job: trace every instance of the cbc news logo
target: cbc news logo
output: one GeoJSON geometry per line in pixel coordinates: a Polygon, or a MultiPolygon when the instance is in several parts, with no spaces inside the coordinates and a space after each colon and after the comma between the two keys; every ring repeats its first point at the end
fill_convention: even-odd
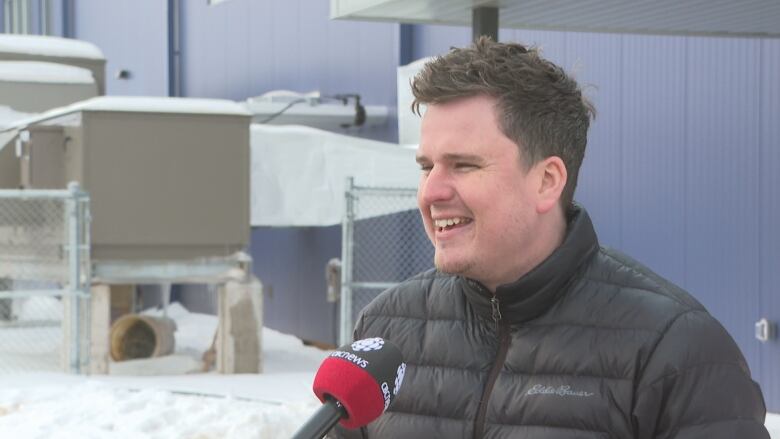
{"type": "Polygon", "coordinates": [[[364,339],[353,342],[351,346],[354,351],[363,352],[374,351],[382,349],[385,341],[381,338],[376,338],[364,339]]]}

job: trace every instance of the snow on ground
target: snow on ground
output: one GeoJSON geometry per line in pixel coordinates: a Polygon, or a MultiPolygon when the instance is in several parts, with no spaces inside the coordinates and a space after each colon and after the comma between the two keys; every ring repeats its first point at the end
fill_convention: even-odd
{"type": "MultiPolygon", "coordinates": [[[[213,372],[177,375],[139,376],[108,375],[104,376],[78,376],[53,372],[19,373],[0,375],[0,438],[95,438],[205,439],[256,438],[289,438],[320,404],[311,390],[314,374],[327,352],[305,346],[296,338],[264,327],[263,336],[264,374],[222,375],[213,372]]],[[[210,345],[217,317],[188,312],[177,303],[168,308],[168,315],[177,322],[176,355],[198,357],[210,345]]],[[[9,364],[9,356],[4,355],[2,363],[9,364]]],[[[156,367],[154,363],[146,363],[146,367],[156,367]]]]}
{"type": "Polygon", "coordinates": [[[769,432],[772,439],[780,439],[780,414],[774,414],[768,413],[765,424],[769,432]]]}
{"type": "MultiPolygon", "coordinates": [[[[162,388],[155,389],[140,383],[131,387],[109,381],[81,379],[59,375],[27,375],[13,378],[13,383],[3,383],[4,390],[0,391],[0,436],[14,438],[195,438],[199,439],[224,438],[273,438],[290,437],[300,423],[308,417],[317,406],[315,401],[303,401],[278,404],[228,396],[209,397],[195,394],[177,393],[165,390],[165,383],[159,383],[162,388]]],[[[246,382],[244,386],[261,387],[268,382],[267,377],[246,382]]]]}
{"type": "MultiPolygon", "coordinates": [[[[256,375],[221,375],[214,372],[178,375],[136,376],[111,375],[86,377],[52,372],[21,373],[0,375],[0,438],[31,439],[200,439],[289,438],[319,405],[311,390],[314,374],[327,352],[305,346],[296,338],[264,327],[263,339],[264,373],[256,375]]],[[[176,354],[181,356],[194,355],[209,345],[216,322],[215,316],[190,313],[177,303],[168,308],[168,316],[177,321],[176,354]]],[[[780,439],[780,415],[768,415],[767,424],[773,439],[780,439]]]]}

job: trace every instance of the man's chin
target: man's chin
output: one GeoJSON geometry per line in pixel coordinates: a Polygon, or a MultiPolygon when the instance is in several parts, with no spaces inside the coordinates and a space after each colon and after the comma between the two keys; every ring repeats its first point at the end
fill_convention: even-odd
{"type": "Polygon", "coordinates": [[[455,275],[466,275],[470,272],[474,265],[472,261],[439,257],[437,256],[434,261],[437,270],[444,273],[455,275]]]}

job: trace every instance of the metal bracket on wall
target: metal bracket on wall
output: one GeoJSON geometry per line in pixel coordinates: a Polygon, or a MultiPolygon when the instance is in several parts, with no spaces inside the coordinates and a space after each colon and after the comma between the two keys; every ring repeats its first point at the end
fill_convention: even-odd
{"type": "Polygon", "coordinates": [[[755,323],[755,335],[756,339],[763,343],[767,342],[774,339],[776,334],[775,325],[766,318],[763,318],[755,323]]]}

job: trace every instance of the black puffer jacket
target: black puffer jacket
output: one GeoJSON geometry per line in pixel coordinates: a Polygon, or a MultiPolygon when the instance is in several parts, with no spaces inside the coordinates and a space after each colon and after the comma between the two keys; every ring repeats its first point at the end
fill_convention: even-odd
{"type": "Polygon", "coordinates": [[[770,437],[763,426],[765,411],[762,395],[735,343],[719,323],[690,295],[624,255],[600,247],[587,212],[579,209],[572,214],[565,242],[549,258],[517,282],[499,287],[495,296],[475,281],[429,271],[383,293],[364,310],[356,328],[355,338],[382,336],[400,345],[408,366],[402,389],[389,411],[362,431],[342,432],[343,436],[377,438],[430,438],[639,439],[662,438],[754,439],[770,437]]]}

